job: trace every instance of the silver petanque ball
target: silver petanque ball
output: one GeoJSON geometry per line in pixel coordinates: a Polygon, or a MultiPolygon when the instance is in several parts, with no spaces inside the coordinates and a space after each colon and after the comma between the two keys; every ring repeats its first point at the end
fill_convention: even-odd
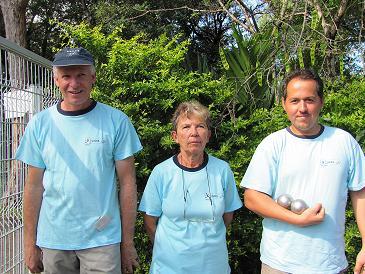
{"type": "Polygon", "coordinates": [[[290,209],[291,211],[297,214],[300,214],[308,208],[307,204],[304,201],[300,199],[295,199],[297,200],[292,201],[290,209]]]}
{"type": "Polygon", "coordinates": [[[281,206],[287,209],[290,209],[291,204],[293,200],[293,198],[288,194],[283,194],[279,196],[276,200],[277,203],[281,206]]]}

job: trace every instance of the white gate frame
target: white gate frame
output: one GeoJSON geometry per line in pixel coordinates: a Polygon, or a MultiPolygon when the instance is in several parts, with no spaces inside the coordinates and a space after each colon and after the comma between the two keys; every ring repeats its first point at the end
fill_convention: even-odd
{"type": "Polygon", "coordinates": [[[50,61],[34,53],[15,44],[0,36],[0,158],[0,274],[20,274],[27,273],[24,265],[23,252],[23,222],[22,218],[23,204],[22,200],[24,183],[27,172],[27,168],[25,164],[15,160],[15,152],[27,123],[35,113],[56,103],[59,99],[60,95],[53,82],[52,67],[50,61]]]}

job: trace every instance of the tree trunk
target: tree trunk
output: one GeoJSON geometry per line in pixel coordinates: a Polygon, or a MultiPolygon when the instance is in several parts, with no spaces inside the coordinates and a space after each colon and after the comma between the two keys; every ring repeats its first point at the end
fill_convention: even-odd
{"type": "MultiPolygon", "coordinates": [[[[27,44],[26,33],[26,10],[29,0],[0,0],[1,8],[4,21],[6,38],[24,48],[26,48],[27,44]]],[[[25,85],[25,80],[26,78],[24,64],[22,64],[21,59],[11,53],[7,53],[8,69],[8,73],[11,79],[7,79],[12,83],[12,87],[16,87],[20,88],[25,85]]]]}
{"type": "Polygon", "coordinates": [[[1,0],[1,8],[3,16],[5,26],[5,30],[6,38],[11,41],[25,48],[27,47],[26,38],[26,18],[25,16],[26,12],[26,8],[28,4],[29,0],[1,0]]]}
{"type": "Polygon", "coordinates": [[[349,0],[341,0],[338,6],[337,11],[329,16],[325,17],[324,7],[321,6],[321,2],[314,0],[307,0],[315,9],[321,18],[321,22],[324,33],[325,38],[327,39],[328,49],[326,60],[327,67],[329,76],[333,77],[339,75],[340,70],[339,67],[339,56],[335,54],[336,44],[336,38],[337,34],[342,22],[349,4],[349,0]]]}
{"type": "MultiPolygon", "coordinates": [[[[1,118],[0,123],[0,131],[3,132],[6,122],[4,112],[4,94],[13,91],[25,90],[28,88],[26,62],[18,56],[10,52],[4,51],[5,57],[7,64],[0,70],[2,74],[0,78],[1,82],[0,89],[1,94],[0,99],[1,118]]],[[[26,10],[29,0],[0,0],[1,9],[5,27],[5,34],[6,38],[24,48],[27,46],[26,31],[26,10]]],[[[10,167],[7,171],[8,175],[6,181],[1,183],[5,184],[4,193],[2,193],[3,207],[9,209],[13,208],[13,204],[3,204],[13,202],[9,197],[13,197],[17,198],[18,196],[12,194],[17,194],[22,187],[19,174],[19,170],[21,170],[19,162],[12,160],[8,162],[10,167]]],[[[18,144],[12,140],[11,144],[12,154],[12,158],[18,144]]],[[[9,156],[10,151],[5,152],[1,151],[2,155],[9,156]]],[[[1,164],[1,172],[4,172],[4,168],[1,164]]],[[[9,136],[5,136],[6,141],[9,136]]],[[[20,119],[25,119],[25,117],[21,117],[20,119]]]]}
{"type": "Polygon", "coordinates": [[[5,33],[5,28],[2,12],[0,7],[0,36],[6,37],[4,36],[6,36],[5,33]]]}

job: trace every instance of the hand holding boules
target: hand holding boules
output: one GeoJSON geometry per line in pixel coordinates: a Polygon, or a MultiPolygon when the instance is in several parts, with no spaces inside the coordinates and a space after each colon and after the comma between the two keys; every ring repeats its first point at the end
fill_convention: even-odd
{"type": "Polygon", "coordinates": [[[308,208],[307,204],[302,200],[300,199],[296,199],[294,200],[291,195],[287,194],[281,194],[276,200],[276,202],[281,206],[297,214],[301,214],[304,210],[308,208]]]}
{"type": "Polygon", "coordinates": [[[289,210],[298,215],[294,224],[304,227],[321,223],[325,217],[325,210],[320,203],[315,204],[313,207],[309,208],[307,204],[301,199],[297,199],[293,200],[293,198],[288,194],[281,194],[276,200],[277,204],[289,210]]]}
{"type": "Polygon", "coordinates": [[[317,203],[312,207],[308,208],[301,213],[301,214],[297,216],[299,217],[297,225],[304,227],[305,226],[315,225],[320,223],[324,221],[325,215],[325,210],[321,203],[317,203]]]}

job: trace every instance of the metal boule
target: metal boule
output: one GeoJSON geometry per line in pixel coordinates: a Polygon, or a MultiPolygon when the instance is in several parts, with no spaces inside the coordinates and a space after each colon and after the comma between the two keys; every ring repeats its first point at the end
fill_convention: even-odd
{"type": "Polygon", "coordinates": [[[292,202],[290,208],[291,211],[297,214],[301,214],[302,213],[308,208],[308,205],[301,199],[297,199],[293,201],[292,202]]]}
{"type": "Polygon", "coordinates": [[[283,194],[279,196],[276,200],[277,203],[281,206],[287,209],[290,209],[291,204],[293,200],[293,198],[288,194],[283,194]]]}

